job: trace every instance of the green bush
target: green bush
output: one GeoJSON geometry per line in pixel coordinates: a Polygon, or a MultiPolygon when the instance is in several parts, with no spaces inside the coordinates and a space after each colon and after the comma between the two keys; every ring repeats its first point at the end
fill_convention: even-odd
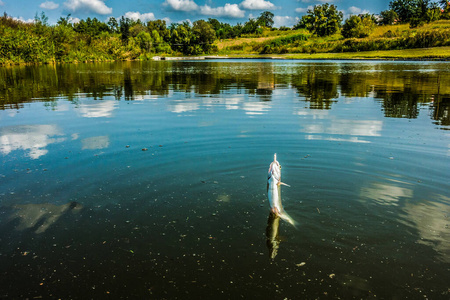
{"type": "Polygon", "coordinates": [[[370,16],[366,16],[362,18],[358,16],[354,15],[345,21],[341,33],[344,38],[361,38],[369,36],[373,31],[375,27],[375,24],[370,16]]]}

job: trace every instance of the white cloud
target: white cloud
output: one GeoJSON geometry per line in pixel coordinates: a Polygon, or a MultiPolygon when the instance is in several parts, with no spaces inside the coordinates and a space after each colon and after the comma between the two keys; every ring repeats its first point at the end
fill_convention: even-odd
{"type": "Polygon", "coordinates": [[[104,15],[113,13],[112,12],[112,8],[106,6],[106,5],[103,0],[67,0],[64,4],[64,5],[67,9],[72,11],[75,12],[90,12],[104,15]]]}
{"type": "Polygon", "coordinates": [[[151,20],[155,20],[155,17],[153,13],[146,13],[142,14],[138,12],[128,12],[123,15],[127,18],[134,20],[140,20],[143,22],[149,21],[151,20]]]}
{"type": "Polygon", "coordinates": [[[275,8],[275,5],[269,1],[259,0],[245,0],[240,4],[243,8],[251,10],[260,10],[271,9],[275,8]]]}
{"type": "Polygon", "coordinates": [[[4,4],[4,2],[0,0],[0,6],[3,6],[4,4]]]}
{"type": "Polygon", "coordinates": [[[274,27],[279,27],[283,26],[290,27],[294,26],[299,21],[298,17],[282,16],[274,16],[273,21],[274,19],[274,27]]]}
{"type": "Polygon", "coordinates": [[[45,2],[44,2],[40,4],[40,8],[51,10],[57,9],[59,6],[60,5],[51,1],[47,1],[45,2]]]}
{"type": "Polygon", "coordinates": [[[220,16],[224,17],[241,18],[245,16],[245,12],[239,8],[237,4],[230,4],[228,3],[224,5],[226,6],[213,8],[207,5],[201,6],[200,9],[200,13],[204,15],[211,16],[220,16]]]}
{"type": "Polygon", "coordinates": [[[13,17],[13,20],[20,21],[26,23],[34,23],[35,20],[33,19],[26,19],[26,21],[23,17],[19,16],[21,17],[16,18],[18,17],[13,17]]]}
{"type": "Polygon", "coordinates": [[[73,24],[79,23],[81,20],[81,19],[74,17],[69,17],[69,22],[73,24]]]}
{"type": "Polygon", "coordinates": [[[352,15],[356,15],[369,13],[369,11],[368,10],[364,10],[360,8],[353,6],[352,6],[348,8],[347,12],[352,15]]]}
{"type": "Polygon", "coordinates": [[[300,7],[295,9],[296,12],[299,13],[307,13],[308,10],[313,10],[314,8],[314,7],[310,5],[311,6],[306,7],[308,8],[304,8],[300,7]]]}
{"type": "Polygon", "coordinates": [[[166,0],[165,4],[166,6],[170,6],[173,10],[180,11],[190,11],[197,10],[198,8],[198,6],[194,1],[190,0],[166,0]]]}

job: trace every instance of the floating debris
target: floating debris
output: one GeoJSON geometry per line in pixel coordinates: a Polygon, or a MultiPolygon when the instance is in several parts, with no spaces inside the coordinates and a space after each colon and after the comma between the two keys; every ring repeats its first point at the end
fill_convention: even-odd
{"type": "Polygon", "coordinates": [[[307,263],[305,262],[300,262],[302,263],[296,264],[297,267],[301,267],[305,265],[307,263]]]}
{"type": "Polygon", "coordinates": [[[147,148],[142,148],[142,151],[147,151],[149,149],[147,148]]]}
{"type": "Polygon", "coordinates": [[[333,273],[329,275],[329,278],[333,279],[335,276],[335,274],[333,273]]]}

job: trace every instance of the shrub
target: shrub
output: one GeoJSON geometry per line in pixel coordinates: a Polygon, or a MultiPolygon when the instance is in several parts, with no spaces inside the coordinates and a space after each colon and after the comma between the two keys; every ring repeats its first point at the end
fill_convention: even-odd
{"type": "Polygon", "coordinates": [[[361,38],[369,36],[373,32],[375,25],[371,17],[367,16],[362,18],[358,16],[354,15],[345,21],[341,33],[344,38],[361,38]]]}

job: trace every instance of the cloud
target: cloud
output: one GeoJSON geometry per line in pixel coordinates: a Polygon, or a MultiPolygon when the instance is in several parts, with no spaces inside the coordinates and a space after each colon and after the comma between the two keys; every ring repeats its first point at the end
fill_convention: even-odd
{"type": "Polygon", "coordinates": [[[36,21],[33,19],[24,19],[24,18],[20,16],[21,17],[16,18],[18,17],[13,17],[13,20],[20,21],[26,23],[33,23],[36,21]]]}
{"type": "Polygon", "coordinates": [[[179,11],[190,11],[197,10],[198,8],[198,6],[194,1],[190,0],[166,0],[166,1],[164,4],[164,5],[169,6],[174,10],[179,11]]]}
{"type": "Polygon", "coordinates": [[[273,21],[274,19],[274,27],[280,27],[282,26],[291,27],[298,23],[299,19],[298,17],[282,16],[274,16],[273,21]]]}
{"type": "Polygon", "coordinates": [[[268,1],[260,0],[245,0],[240,4],[243,8],[251,10],[257,10],[274,9],[275,7],[276,6],[272,3],[268,1]]]}
{"type": "Polygon", "coordinates": [[[86,12],[95,13],[103,15],[110,14],[112,13],[112,8],[106,6],[106,5],[103,0],[67,0],[64,4],[65,8],[66,8],[71,11],[76,12],[86,12]]]}
{"type": "Polygon", "coordinates": [[[140,20],[143,22],[149,21],[151,20],[155,20],[155,17],[153,13],[146,13],[142,14],[138,12],[126,12],[124,16],[132,20],[140,20]]]}
{"type": "Polygon", "coordinates": [[[236,18],[241,18],[245,16],[245,12],[239,8],[240,7],[236,4],[230,4],[228,3],[224,5],[226,6],[213,8],[207,5],[205,5],[200,7],[200,12],[202,15],[213,16],[229,17],[236,18]]]}
{"type": "Polygon", "coordinates": [[[309,8],[305,8],[299,7],[300,8],[296,8],[295,11],[298,13],[306,13],[308,9],[309,8]]]}
{"type": "Polygon", "coordinates": [[[368,10],[364,10],[360,8],[353,6],[352,6],[348,8],[347,12],[352,15],[356,15],[369,13],[369,11],[368,10]]]}
{"type": "Polygon", "coordinates": [[[0,0],[0,6],[3,6],[4,4],[4,2],[0,0]]]}
{"type": "Polygon", "coordinates": [[[60,5],[51,1],[47,1],[45,2],[44,2],[40,4],[40,8],[51,10],[57,9],[59,6],[60,5]]]}

